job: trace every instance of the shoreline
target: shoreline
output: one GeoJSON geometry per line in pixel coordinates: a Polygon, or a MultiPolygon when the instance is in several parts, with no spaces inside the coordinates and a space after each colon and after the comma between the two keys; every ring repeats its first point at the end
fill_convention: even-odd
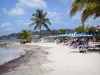
{"type": "Polygon", "coordinates": [[[54,43],[28,43],[24,45],[21,46],[25,47],[22,49],[25,49],[26,53],[26,54],[19,58],[12,61],[5,65],[3,65],[0,69],[1,73],[0,75],[99,75],[100,73],[99,68],[100,70],[100,64],[99,66],[100,60],[99,61],[100,57],[100,53],[98,52],[92,52],[82,53],[78,53],[78,50],[76,49],[71,48],[71,47],[59,45],[54,43]]]}
{"type": "MultiPolygon", "coordinates": [[[[32,45],[31,47],[30,45],[22,45],[23,46],[23,50],[25,50],[27,52],[19,57],[19,58],[13,59],[14,60],[9,61],[4,64],[0,65],[0,75],[2,75],[14,71],[16,68],[19,68],[21,65],[26,64],[30,61],[31,58],[35,59],[34,62],[35,62],[35,60],[37,61],[37,59],[36,58],[39,58],[39,61],[40,61],[40,57],[42,62],[40,62],[40,63],[38,62],[36,62],[40,64],[40,63],[43,63],[44,61],[48,62],[47,60],[45,60],[47,58],[44,55],[48,55],[48,52],[45,51],[44,49],[47,49],[43,47],[37,45],[32,45]],[[36,54],[40,53],[40,55],[37,56],[36,54]],[[41,53],[43,53],[43,55],[41,56],[41,53]],[[41,56],[41,57],[38,56],[41,56]],[[34,56],[34,57],[33,57],[34,56]],[[45,58],[44,58],[45,57],[45,58]]],[[[35,65],[35,64],[34,64],[35,65]]],[[[10,74],[9,75],[10,75],[10,74]]]]}
{"type": "Polygon", "coordinates": [[[24,55],[26,52],[22,47],[22,45],[18,43],[13,43],[9,44],[9,42],[7,45],[0,47],[0,52],[1,50],[0,54],[1,54],[0,62],[0,66],[6,63],[15,59],[20,58],[20,56],[24,55]]]}

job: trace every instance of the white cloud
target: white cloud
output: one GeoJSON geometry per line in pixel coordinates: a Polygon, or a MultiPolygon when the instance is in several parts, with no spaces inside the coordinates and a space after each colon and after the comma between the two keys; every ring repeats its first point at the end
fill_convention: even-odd
{"type": "Polygon", "coordinates": [[[30,24],[30,22],[24,22],[23,25],[25,26],[29,26],[30,24]]]}
{"type": "Polygon", "coordinates": [[[20,15],[25,15],[26,11],[25,13],[24,9],[20,8],[13,8],[10,10],[6,10],[8,9],[3,8],[3,12],[6,14],[7,14],[11,16],[20,16],[18,15],[22,16],[20,15]]]}
{"type": "Polygon", "coordinates": [[[9,23],[4,23],[0,24],[0,29],[3,28],[5,28],[11,26],[11,24],[9,23]]]}
{"type": "Polygon", "coordinates": [[[19,0],[19,2],[15,5],[19,7],[19,6],[22,7],[35,8],[46,8],[47,6],[46,2],[43,0],[19,0]]]}
{"type": "Polygon", "coordinates": [[[51,21],[56,22],[60,21],[60,14],[57,12],[50,12],[49,10],[48,14],[48,18],[49,17],[51,21]]]}
{"type": "Polygon", "coordinates": [[[70,15],[70,9],[68,9],[67,14],[68,15],[70,15]]]}
{"type": "Polygon", "coordinates": [[[72,20],[81,20],[81,12],[77,12],[77,14],[75,14],[72,18],[72,20]]]}
{"type": "Polygon", "coordinates": [[[59,1],[65,4],[67,0],[61,0],[59,1]]]}
{"type": "Polygon", "coordinates": [[[47,17],[48,15],[48,19],[49,18],[51,23],[53,24],[51,25],[65,25],[67,23],[61,19],[61,14],[57,12],[53,11],[55,12],[50,12],[49,10],[47,17]]]}
{"type": "Polygon", "coordinates": [[[9,27],[4,30],[6,31],[10,31],[8,32],[13,31],[14,28],[10,27],[9,27]]]}
{"type": "Polygon", "coordinates": [[[16,4],[12,9],[8,10],[5,8],[3,8],[3,12],[6,14],[13,16],[18,16],[25,15],[26,12],[25,12],[24,8],[46,8],[47,6],[46,2],[43,0],[19,0],[16,4]]]}
{"type": "Polygon", "coordinates": [[[47,17],[48,15],[48,19],[49,18],[52,25],[49,27],[53,29],[55,28],[60,29],[61,28],[65,28],[67,26],[67,22],[62,20],[61,15],[61,13],[57,12],[56,11],[52,12],[49,11],[47,17]],[[54,25],[54,26],[53,27],[53,25],[54,25]],[[62,25],[63,25],[63,26],[62,27],[62,25]]]}
{"type": "Polygon", "coordinates": [[[21,24],[25,21],[23,20],[17,20],[17,22],[16,20],[17,24],[21,24]]]}
{"type": "Polygon", "coordinates": [[[82,19],[80,18],[82,17],[77,15],[73,17],[73,20],[77,20],[82,19]]]}
{"type": "Polygon", "coordinates": [[[17,23],[18,25],[29,26],[29,24],[32,22],[27,22],[23,20],[17,20],[17,23]]]}
{"type": "Polygon", "coordinates": [[[8,34],[12,32],[13,32],[14,29],[11,25],[13,24],[9,23],[3,23],[1,24],[0,25],[0,32],[1,30],[0,34],[3,35],[8,34]]]}

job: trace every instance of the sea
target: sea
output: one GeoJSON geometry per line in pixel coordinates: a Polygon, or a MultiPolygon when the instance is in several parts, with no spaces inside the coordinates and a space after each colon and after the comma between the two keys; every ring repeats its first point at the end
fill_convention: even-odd
{"type": "Polygon", "coordinates": [[[19,40],[16,38],[8,38],[10,39],[5,38],[4,39],[0,39],[0,42],[17,42],[19,40]]]}
{"type": "MultiPolygon", "coordinates": [[[[20,55],[22,51],[21,47],[19,46],[14,46],[10,45],[12,46],[9,45],[7,46],[0,46],[0,65],[1,65],[7,62],[17,58],[21,56],[20,55]]],[[[11,42],[12,43],[18,41],[18,39],[16,38],[12,38],[6,39],[8,38],[2,38],[4,39],[0,39],[0,42],[11,42]]]]}

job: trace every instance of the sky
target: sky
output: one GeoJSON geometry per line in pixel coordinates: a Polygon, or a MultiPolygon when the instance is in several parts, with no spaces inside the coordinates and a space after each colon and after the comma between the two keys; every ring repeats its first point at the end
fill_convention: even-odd
{"type": "MultiPolygon", "coordinates": [[[[74,16],[71,18],[69,13],[71,8],[71,6],[73,2],[73,0],[0,0],[0,35],[6,35],[12,33],[17,33],[24,29],[33,30],[34,30],[34,26],[30,27],[29,26],[29,25],[32,21],[29,19],[32,18],[32,14],[38,9],[43,9],[45,13],[46,12],[48,13],[47,16],[49,18],[52,25],[48,27],[53,30],[54,29],[74,29],[76,27],[81,25],[81,12],[79,12],[74,16]]],[[[91,25],[95,26],[100,24],[100,18],[98,18],[95,20],[94,21],[91,17],[84,23],[87,25],[91,25]]],[[[41,29],[46,29],[44,28],[43,28],[41,29]]]]}

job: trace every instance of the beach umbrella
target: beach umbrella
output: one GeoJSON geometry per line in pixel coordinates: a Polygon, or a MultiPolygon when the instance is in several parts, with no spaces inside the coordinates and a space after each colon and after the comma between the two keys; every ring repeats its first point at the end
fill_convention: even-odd
{"type": "MultiPolygon", "coordinates": [[[[61,35],[57,35],[57,37],[64,37],[64,36],[68,36],[68,37],[85,37],[85,36],[93,36],[93,35],[97,35],[98,33],[95,32],[88,33],[88,32],[74,32],[74,33],[69,33],[69,34],[61,34],[61,35]]],[[[100,33],[99,34],[100,34],[100,33]]]]}
{"type": "Polygon", "coordinates": [[[65,34],[64,36],[69,36],[69,34],[65,34]]]}
{"type": "Polygon", "coordinates": [[[81,32],[76,34],[78,34],[78,37],[82,37],[89,36],[93,36],[93,35],[86,32],[81,32]]]}
{"type": "Polygon", "coordinates": [[[76,33],[78,32],[75,32],[71,34],[71,37],[76,37],[80,35],[76,33]]]}
{"type": "Polygon", "coordinates": [[[72,33],[60,35],[57,36],[60,36],[65,37],[63,36],[73,37],[77,36],[76,32],[72,33]]]}
{"type": "Polygon", "coordinates": [[[72,37],[76,37],[80,35],[76,33],[78,32],[73,32],[75,33],[71,33],[64,35],[67,36],[72,37]]]}
{"type": "Polygon", "coordinates": [[[59,34],[61,35],[57,35],[57,37],[64,37],[64,34],[59,34]]]}

